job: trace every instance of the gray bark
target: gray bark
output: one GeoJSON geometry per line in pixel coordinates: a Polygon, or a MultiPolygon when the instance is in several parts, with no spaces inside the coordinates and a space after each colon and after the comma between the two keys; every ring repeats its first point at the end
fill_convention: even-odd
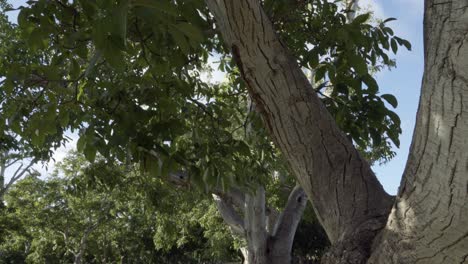
{"type": "Polygon", "coordinates": [[[311,202],[332,244],[331,248],[321,262],[328,263],[468,263],[468,257],[468,142],[468,40],[468,3],[464,0],[425,0],[425,72],[415,131],[408,161],[396,201],[386,194],[367,163],[343,135],[312,89],[303,73],[276,34],[270,22],[263,11],[259,0],[205,0],[213,14],[224,42],[230,48],[253,99],[277,145],[282,151],[311,202]]]}
{"type": "Polygon", "coordinates": [[[306,206],[307,199],[304,192],[301,187],[296,186],[290,194],[288,201],[284,209],[278,217],[272,208],[267,207],[265,201],[265,191],[263,187],[259,187],[255,194],[243,194],[244,198],[236,199],[230,197],[235,196],[240,197],[239,191],[234,195],[229,193],[225,194],[213,194],[218,209],[225,222],[228,224],[235,233],[246,241],[246,247],[242,248],[241,251],[244,257],[244,264],[261,264],[290,263],[292,246],[297,227],[306,206]],[[236,202],[243,201],[243,204],[236,204],[236,202]]]}
{"type": "Polygon", "coordinates": [[[242,217],[236,212],[236,210],[232,204],[222,198],[220,195],[216,194],[212,194],[214,200],[216,204],[217,208],[225,222],[226,222],[233,232],[240,235],[244,235],[245,230],[242,217]]]}
{"type": "Polygon", "coordinates": [[[36,163],[36,159],[32,159],[24,163],[27,159],[23,159],[21,155],[13,155],[7,152],[0,152],[0,202],[4,201],[4,196],[8,190],[12,185],[26,174],[31,172],[31,167],[36,163]],[[6,172],[9,167],[15,164],[19,164],[19,166],[13,173],[10,179],[6,183],[6,172]]]}

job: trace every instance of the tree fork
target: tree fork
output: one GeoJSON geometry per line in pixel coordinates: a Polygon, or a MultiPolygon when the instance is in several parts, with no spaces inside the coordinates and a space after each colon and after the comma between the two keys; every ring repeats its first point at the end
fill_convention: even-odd
{"type": "Polygon", "coordinates": [[[370,255],[371,243],[378,232],[384,228],[393,200],[383,189],[367,163],[339,129],[323,105],[295,60],[280,41],[258,0],[206,0],[210,10],[214,15],[217,25],[225,44],[232,48],[234,57],[252,97],[275,141],[282,151],[307,195],[312,202],[317,215],[334,247],[325,258],[329,263],[364,263],[370,255]]]}

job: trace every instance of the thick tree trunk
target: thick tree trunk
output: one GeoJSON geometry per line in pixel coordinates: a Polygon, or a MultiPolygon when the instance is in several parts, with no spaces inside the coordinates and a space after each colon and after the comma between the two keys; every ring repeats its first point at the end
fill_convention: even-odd
{"type": "Polygon", "coordinates": [[[323,259],[324,263],[468,263],[468,152],[468,116],[468,3],[464,0],[426,0],[425,13],[425,72],[416,128],[409,159],[398,196],[392,210],[393,199],[386,194],[368,165],[338,128],[314,92],[300,68],[276,35],[258,0],[206,0],[225,43],[230,47],[251,95],[267,126],[314,206],[315,211],[332,243],[332,248],[323,259]]]}
{"type": "Polygon", "coordinates": [[[232,48],[233,53],[250,93],[268,128],[290,164],[298,180],[313,204],[316,213],[334,246],[339,249],[340,257],[346,263],[360,263],[369,257],[371,244],[377,232],[384,227],[393,199],[385,193],[366,161],[362,159],[351,143],[338,128],[334,121],[321,102],[302,71],[275,34],[273,27],[261,7],[260,0],[206,0],[211,11],[214,15],[225,44],[232,48]]]}
{"type": "Polygon", "coordinates": [[[442,1],[430,0],[425,3],[424,39],[425,43],[425,69],[415,131],[409,157],[397,199],[380,240],[376,241],[375,251],[369,263],[468,263],[468,91],[468,1],[442,1]]]}

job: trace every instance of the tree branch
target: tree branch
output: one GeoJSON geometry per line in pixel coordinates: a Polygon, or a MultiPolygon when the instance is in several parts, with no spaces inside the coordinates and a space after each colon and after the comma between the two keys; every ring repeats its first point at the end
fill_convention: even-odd
{"type": "Polygon", "coordinates": [[[9,189],[11,186],[13,184],[22,177],[23,177],[25,173],[30,172],[30,170],[29,169],[35,164],[37,160],[36,159],[32,159],[27,166],[22,169],[24,164],[21,164],[10,179],[8,183],[5,185],[4,189],[5,191],[9,189]]]}
{"type": "Polygon", "coordinates": [[[299,223],[302,217],[304,211],[307,204],[307,197],[303,189],[298,185],[296,185],[289,195],[288,200],[284,209],[281,213],[277,221],[274,229],[272,234],[275,240],[274,251],[279,253],[283,251],[286,252],[290,252],[293,242],[296,230],[299,223]]]}
{"type": "Polygon", "coordinates": [[[358,252],[364,261],[367,257],[367,252],[374,237],[385,225],[393,200],[383,189],[368,164],[360,155],[336,124],[333,118],[322,103],[296,61],[278,37],[271,23],[262,9],[260,0],[206,0],[209,8],[215,18],[225,44],[232,48],[232,52],[250,94],[263,118],[267,128],[290,165],[296,177],[314,206],[317,215],[332,243],[337,244],[345,238],[359,236],[363,238],[357,246],[363,252],[358,252]]]}
{"type": "Polygon", "coordinates": [[[246,231],[247,240],[252,243],[248,243],[248,250],[251,252],[260,252],[259,254],[255,254],[258,259],[256,259],[257,263],[265,263],[266,260],[260,259],[265,257],[266,255],[261,253],[262,252],[266,252],[267,248],[267,243],[265,203],[265,189],[261,186],[256,189],[255,194],[245,194],[244,224],[246,231]]]}
{"type": "Polygon", "coordinates": [[[238,214],[230,201],[226,201],[222,196],[216,194],[212,194],[214,200],[218,210],[220,213],[223,219],[229,226],[233,231],[240,235],[245,235],[245,230],[243,222],[242,217],[238,214]]]}

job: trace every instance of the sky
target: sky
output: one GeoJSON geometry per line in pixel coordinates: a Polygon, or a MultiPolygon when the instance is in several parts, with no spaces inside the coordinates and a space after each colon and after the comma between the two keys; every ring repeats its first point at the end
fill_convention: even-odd
{"type": "MultiPolygon", "coordinates": [[[[383,165],[375,165],[373,169],[386,191],[391,194],[396,194],[406,162],[412,137],[419,98],[423,71],[423,0],[360,0],[360,6],[365,9],[369,8],[374,11],[375,17],[383,19],[393,17],[398,19],[389,23],[390,27],[394,30],[396,35],[410,41],[412,45],[412,50],[407,52],[404,48],[400,48],[398,54],[394,57],[398,66],[390,71],[386,70],[378,73],[376,77],[382,93],[390,93],[396,96],[399,103],[395,112],[399,115],[402,122],[402,134],[400,138],[401,143],[399,148],[394,149],[397,154],[391,161],[383,165]]],[[[57,150],[54,156],[55,161],[59,161],[63,159],[69,149],[75,147],[76,143],[76,135],[68,134],[72,139],[66,146],[57,150]]],[[[44,174],[51,171],[55,165],[53,160],[45,167],[41,165],[36,165],[36,169],[44,174]]],[[[15,7],[25,4],[26,0],[10,0],[9,2],[15,7]]],[[[10,20],[16,22],[17,10],[9,13],[10,20]]],[[[213,78],[220,78],[221,75],[214,73],[213,78]]],[[[10,168],[10,174],[15,169],[10,168]]]]}

